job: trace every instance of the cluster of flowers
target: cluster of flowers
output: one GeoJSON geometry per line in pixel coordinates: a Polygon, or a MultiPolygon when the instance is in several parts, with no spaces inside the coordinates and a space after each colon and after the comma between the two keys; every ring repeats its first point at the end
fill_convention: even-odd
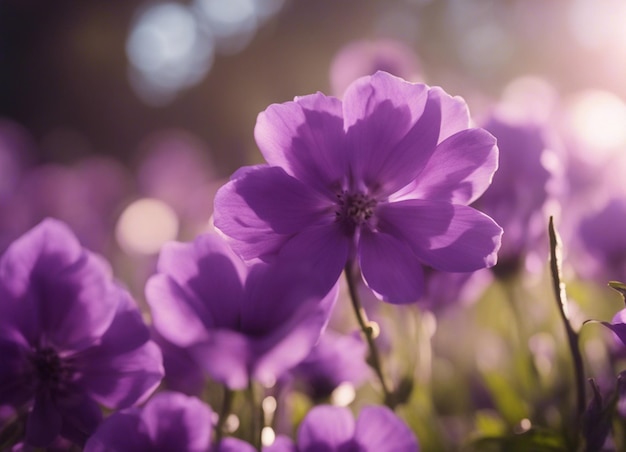
{"type": "MultiPolygon", "coordinates": [[[[268,163],[239,169],[215,196],[214,232],[204,233],[190,243],[170,242],[161,249],[156,270],[144,289],[151,319],[149,328],[138,306],[101,257],[83,248],[70,229],[59,220],[47,219],[10,245],[0,260],[0,413],[2,446],[14,450],[83,448],[88,451],[183,450],[261,450],[260,428],[254,427],[246,440],[228,435],[227,423],[233,391],[252,390],[255,383],[269,388],[303,374],[313,400],[323,400],[343,381],[370,377],[363,360],[368,348],[368,361],[377,375],[386,406],[363,407],[356,420],[349,409],[320,403],[305,414],[294,438],[282,434],[263,448],[269,452],[337,450],[418,451],[417,436],[392,409],[406,401],[405,388],[390,388],[380,364],[373,328],[359,303],[358,286],[391,305],[459,298],[461,283],[450,284],[454,277],[466,281],[474,271],[494,267],[493,275],[504,279],[523,265],[525,243],[540,236],[543,228],[535,228],[537,207],[546,201],[546,187],[550,174],[536,157],[535,188],[505,190],[520,163],[499,159],[495,136],[505,136],[500,145],[523,147],[524,153],[543,153],[545,146],[538,128],[512,128],[494,118],[482,128],[472,128],[466,102],[435,87],[407,82],[382,71],[353,81],[341,99],[318,93],[271,106],[259,115],[254,138],[268,163]],[[343,273],[366,344],[355,338],[322,336],[335,305],[343,273]],[[207,378],[222,386],[223,409],[217,414],[199,398],[207,378]],[[336,360],[339,353],[357,358],[341,369],[336,360]],[[167,389],[157,389],[165,377],[167,389]]],[[[617,320],[607,326],[624,337],[623,322],[617,320]]],[[[254,425],[256,414],[251,407],[249,419],[254,425]]],[[[590,223],[589,234],[597,238],[590,223]]]]}

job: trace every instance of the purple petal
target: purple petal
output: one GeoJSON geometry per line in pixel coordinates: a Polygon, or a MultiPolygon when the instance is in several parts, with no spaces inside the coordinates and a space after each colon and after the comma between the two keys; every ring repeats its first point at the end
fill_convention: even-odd
{"type": "Polygon", "coordinates": [[[63,423],[61,431],[61,435],[75,443],[82,445],[94,432],[102,420],[102,411],[99,405],[80,389],[80,388],[70,389],[70,393],[62,397],[58,397],[57,402],[58,408],[62,415],[63,423]]]}
{"type": "Polygon", "coordinates": [[[306,261],[315,271],[310,274],[309,278],[315,278],[315,283],[326,292],[337,282],[347,261],[351,246],[351,237],[345,236],[336,223],[322,225],[309,228],[294,237],[283,246],[280,253],[280,258],[306,261]]]}
{"type": "Polygon", "coordinates": [[[44,221],[17,240],[8,248],[0,261],[0,279],[5,289],[11,294],[1,313],[14,320],[30,343],[36,343],[38,334],[43,331],[51,342],[67,350],[78,350],[90,344],[102,335],[111,322],[118,299],[112,283],[110,268],[102,259],[82,248],[68,227],[59,221],[49,219],[44,221]]]}
{"type": "Polygon", "coordinates": [[[205,375],[203,370],[193,357],[188,348],[179,347],[163,338],[155,331],[153,334],[153,340],[160,346],[163,356],[163,361],[165,373],[164,381],[165,387],[171,390],[181,392],[189,395],[200,396],[205,386],[205,375]]]}
{"type": "Polygon", "coordinates": [[[362,409],[356,423],[354,438],[369,451],[386,452],[394,452],[398,451],[409,452],[417,452],[419,448],[417,440],[414,434],[403,421],[394,414],[389,408],[382,406],[370,406],[362,409]]]}
{"type": "Polygon", "coordinates": [[[26,442],[30,445],[38,447],[45,447],[53,441],[57,437],[61,430],[62,422],[62,417],[54,403],[49,392],[44,390],[39,392],[36,396],[33,408],[28,416],[26,424],[26,442]]]}
{"type": "Polygon", "coordinates": [[[140,420],[140,411],[137,407],[113,414],[103,422],[93,435],[88,440],[85,446],[85,452],[108,452],[112,451],[121,452],[133,452],[142,450],[146,451],[151,450],[152,445],[148,436],[145,432],[140,420]]]}
{"type": "Polygon", "coordinates": [[[215,200],[214,225],[221,231],[233,240],[231,244],[234,250],[246,260],[275,254],[283,243],[296,233],[307,227],[320,222],[329,222],[334,220],[331,202],[321,196],[298,180],[290,176],[281,168],[261,165],[238,172],[238,176],[218,190],[215,200]]]}
{"type": "Polygon", "coordinates": [[[78,357],[82,371],[81,384],[85,387],[91,397],[107,407],[116,409],[123,408],[142,401],[156,389],[164,375],[161,350],[153,341],[148,341],[143,345],[130,352],[122,354],[109,354],[106,348],[99,350],[97,346],[78,357]]]}
{"type": "MultiPolygon", "coordinates": [[[[248,271],[246,266],[221,237],[212,233],[199,235],[192,243],[169,243],[164,246],[159,257],[158,271],[171,279],[169,282],[161,281],[163,288],[160,297],[153,293],[153,289],[147,290],[148,300],[155,312],[157,328],[174,329],[171,325],[162,325],[171,322],[170,317],[181,315],[186,318],[190,315],[197,317],[205,327],[229,327],[237,325],[243,291],[243,282],[248,271]],[[170,299],[179,292],[178,300],[170,299]],[[179,312],[173,313],[171,311],[178,308],[179,312]],[[181,302],[188,306],[180,306],[181,302]]],[[[197,319],[192,319],[197,328],[197,319]]]]}
{"type": "Polygon", "coordinates": [[[259,114],[255,129],[255,138],[260,149],[268,163],[273,166],[281,166],[289,174],[324,193],[332,186],[341,181],[347,173],[347,162],[345,150],[345,136],[343,128],[342,105],[340,100],[318,93],[312,95],[297,97],[294,102],[270,105],[263,113],[259,114]]]}
{"type": "Polygon", "coordinates": [[[337,450],[344,443],[351,440],[355,432],[355,422],[352,414],[348,408],[325,405],[319,405],[310,410],[300,425],[297,436],[297,441],[299,449],[304,451],[325,450],[337,450]]]}
{"type": "MultiPolygon", "coordinates": [[[[293,367],[306,358],[316,343],[327,324],[338,293],[337,285],[323,300],[311,299],[306,302],[291,318],[273,332],[271,336],[254,344],[260,358],[256,361],[253,373],[255,379],[265,384],[271,385],[286,371],[293,367]]],[[[281,301],[288,303],[292,300],[284,299],[281,301]]]]}
{"type": "Polygon", "coordinates": [[[209,449],[212,433],[212,411],[210,407],[196,398],[173,392],[161,392],[153,397],[143,408],[141,415],[143,422],[155,448],[160,450],[199,451],[205,451],[209,449]]]}
{"type": "Polygon", "coordinates": [[[470,128],[470,117],[468,108],[466,103],[460,96],[451,96],[445,92],[441,87],[431,87],[429,93],[430,96],[438,98],[441,106],[441,110],[442,120],[438,142],[440,143],[449,137],[463,130],[470,128]]]}
{"type": "Polygon", "coordinates": [[[419,173],[436,147],[441,119],[441,110],[439,98],[430,96],[426,85],[411,84],[383,72],[379,72],[372,76],[359,79],[347,90],[344,102],[344,110],[349,146],[352,152],[350,158],[355,178],[366,185],[373,193],[387,195],[410,183],[419,173]]]}
{"type": "Polygon", "coordinates": [[[250,351],[251,347],[248,338],[238,332],[227,330],[215,330],[207,341],[194,346],[190,351],[196,361],[202,365],[207,373],[215,380],[224,384],[232,389],[243,389],[249,384],[250,368],[253,357],[250,351]]]}
{"type": "Polygon", "coordinates": [[[35,374],[30,363],[30,350],[11,340],[4,339],[0,335],[0,356],[2,360],[0,367],[0,405],[5,404],[10,404],[18,407],[34,397],[36,383],[35,374]]]}
{"type": "Polygon", "coordinates": [[[457,133],[448,138],[438,145],[434,153],[415,182],[395,195],[394,198],[406,197],[439,201],[445,201],[455,204],[467,205],[476,200],[487,188],[498,165],[498,154],[495,138],[483,129],[469,129],[457,133]]]}
{"type": "Polygon", "coordinates": [[[279,435],[271,445],[262,448],[262,452],[299,452],[294,442],[288,437],[283,435],[279,435]]]}
{"type": "Polygon", "coordinates": [[[401,304],[415,302],[422,294],[424,286],[422,265],[416,256],[406,244],[391,235],[380,232],[374,232],[364,229],[361,234],[359,245],[359,260],[363,277],[369,287],[378,294],[385,301],[396,304],[401,304]]]}
{"type": "Polygon", "coordinates": [[[423,200],[407,200],[393,203],[379,205],[377,212],[380,230],[396,237],[408,244],[421,261],[439,270],[453,272],[473,271],[495,265],[502,233],[502,229],[489,217],[470,207],[423,200]]]}
{"type": "Polygon", "coordinates": [[[206,326],[199,316],[196,307],[202,307],[202,301],[187,292],[168,276],[164,274],[158,274],[151,277],[146,284],[146,298],[151,309],[154,328],[165,338],[177,346],[184,347],[208,339],[206,326]]]}

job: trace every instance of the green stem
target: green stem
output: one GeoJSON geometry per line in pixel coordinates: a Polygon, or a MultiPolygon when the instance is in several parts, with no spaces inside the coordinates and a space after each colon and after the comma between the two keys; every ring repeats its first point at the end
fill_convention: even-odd
{"type": "Polygon", "coordinates": [[[550,266],[554,291],[561,318],[565,327],[568,342],[573,361],[575,377],[577,400],[577,412],[579,420],[585,410],[586,398],[584,368],[583,358],[579,346],[579,334],[572,327],[567,314],[567,301],[565,285],[562,281],[561,262],[561,252],[560,239],[555,229],[553,217],[551,216],[549,222],[550,254],[550,266]]]}
{"type": "Polygon", "coordinates": [[[257,451],[261,452],[261,431],[262,427],[260,413],[262,416],[262,410],[257,406],[254,388],[252,380],[250,378],[247,389],[247,396],[249,404],[250,416],[251,439],[251,443],[257,451]]]}
{"type": "Polygon", "coordinates": [[[221,410],[219,416],[217,424],[215,428],[215,433],[216,437],[215,444],[219,445],[224,435],[224,430],[226,421],[231,411],[234,393],[235,392],[225,386],[224,387],[224,391],[221,410]]]}
{"type": "Polygon", "coordinates": [[[374,331],[361,304],[357,291],[354,272],[353,261],[349,260],[345,267],[345,274],[348,286],[351,302],[360,328],[367,341],[369,352],[368,364],[373,368],[380,382],[384,395],[384,402],[389,408],[394,409],[396,404],[393,399],[393,395],[382,369],[382,365],[379,352],[374,340],[374,331]]]}

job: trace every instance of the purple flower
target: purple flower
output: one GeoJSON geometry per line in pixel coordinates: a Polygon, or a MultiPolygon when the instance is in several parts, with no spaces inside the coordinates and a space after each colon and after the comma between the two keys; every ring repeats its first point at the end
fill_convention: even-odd
{"type": "Polygon", "coordinates": [[[370,376],[370,369],[366,363],[366,344],[358,337],[350,335],[341,335],[330,330],[326,330],[308,356],[290,372],[297,380],[297,385],[314,400],[321,400],[327,398],[342,383],[360,384],[370,376]]]}
{"type": "Polygon", "coordinates": [[[515,123],[503,120],[496,116],[492,116],[483,127],[497,138],[499,150],[499,166],[492,183],[475,205],[499,223],[504,229],[498,264],[494,269],[496,274],[506,274],[518,270],[527,254],[545,243],[547,218],[542,210],[549,198],[549,185],[553,174],[546,168],[544,156],[547,151],[547,144],[542,127],[530,122],[515,123]]]}
{"type": "Polygon", "coordinates": [[[168,341],[179,347],[185,347],[212,378],[234,389],[246,388],[250,378],[270,385],[284,372],[305,358],[318,339],[328,320],[328,316],[336,297],[336,290],[321,289],[309,264],[292,262],[278,262],[272,265],[260,263],[247,267],[218,235],[205,233],[191,243],[169,243],[164,246],[159,257],[157,272],[148,282],[145,293],[152,310],[155,329],[168,341]]]}
{"type": "Polygon", "coordinates": [[[626,281],[626,235],[624,231],[626,224],[626,196],[622,197],[614,197],[599,210],[588,214],[581,221],[579,227],[579,235],[581,243],[587,255],[579,258],[585,265],[577,265],[579,271],[583,276],[597,280],[604,283],[609,280],[626,281]]]}
{"type": "Polygon", "coordinates": [[[0,259],[0,355],[2,359],[0,370],[0,405],[9,404],[20,410],[29,409],[26,424],[26,443],[43,448],[60,435],[80,444],[94,431],[101,419],[100,404],[113,409],[127,407],[149,395],[159,383],[163,375],[161,352],[149,339],[149,333],[130,295],[113,281],[108,265],[98,256],[82,248],[68,227],[58,221],[49,218],[14,242],[0,259]]]}
{"type": "Polygon", "coordinates": [[[224,452],[231,451],[252,452],[256,450],[251,445],[235,438],[226,438],[222,440],[219,447],[213,448],[211,442],[213,427],[213,412],[210,407],[197,398],[174,392],[160,392],[153,397],[141,408],[130,408],[114,414],[105,420],[86,444],[84,452],[131,452],[140,451],[145,452],[156,451],[199,452],[217,451],[224,452]]]}
{"type": "Polygon", "coordinates": [[[267,258],[275,254],[308,260],[314,264],[320,278],[330,285],[336,282],[347,262],[357,258],[366,283],[385,300],[394,303],[412,302],[419,298],[423,289],[422,264],[444,271],[467,272],[494,265],[502,231],[492,219],[468,206],[486,189],[497,166],[497,150],[494,137],[482,129],[470,129],[467,105],[459,98],[452,98],[441,89],[406,82],[382,71],[354,82],[346,91],[343,101],[319,93],[297,98],[292,102],[273,105],[259,115],[255,131],[256,141],[269,164],[242,168],[217,193],[215,204],[215,225],[231,239],[232,246],[244,259],[267,258]]]}
{"type": "Polygon", "coordinates": [[[337,452],[341,451],[378,452],[417,452],[419,448],[417,440],[413,432],[389,408],[381,406],[372,406],[363,408],[356,422],[349,408],[326,405],[320,405],[310,410],[299,427],[296,446],[285,437],[280,436],[272,446],[264,448],[264,452],[337,452]]]}

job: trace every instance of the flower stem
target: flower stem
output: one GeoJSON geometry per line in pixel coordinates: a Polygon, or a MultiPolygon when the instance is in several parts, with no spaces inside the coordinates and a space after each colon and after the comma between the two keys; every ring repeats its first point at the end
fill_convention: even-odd
{"type": "Polygon", "coordinates": [[[260,414],[263,414],[257,405],[253,382],[250,378],[248,383],[247,392],[247,396],[249,405],[250,415],[251,443],[258,451],[261,451],[261,431],[262,427],[260,414]]]}
{"type": "Polygon", "coordinates": [[[231,411],[234,393],[235,392],[225,386],[224,387],[224,392],[223,396],[222,405],[217,424],[215,428],[215,433],[216,437],[215,444],[218,445],[223,437],[225,425],[227,418],[231,411]]]}
{"type": "Polygon", "coordinates": [[[580,351],[578,338],[579,334],[574,330],[569,321],[567,311],[567,298],[565,289],[565,285],[562,281],[561,264],[561,248],[560,239],[555,229],[552,215],[549,220],[550,260],[550,266],[553,285],[555,295],[560,314],[564,324],[571,354],[573,359],[577,399],[577,412],[580,422],[580,417],[585,410],[586,398],[585,386],[584,365],[582,355],[580,351]]]}
{"type": "Polygon", "coordinates": [[[345,274],[348,286],[351,302],[360,328],[367,341],[369,352],[368,364],[373,368],[380,382],[384,395],[384,402],[389,408],[394,409],[396,405],[393,394],[385,377],[383,370],[379,352],[374,340],[374,329],[370,323],[364,310],[360,302],[356,287],[355,275],[353,261],[349,260],[345,267],[345,274]]]}

